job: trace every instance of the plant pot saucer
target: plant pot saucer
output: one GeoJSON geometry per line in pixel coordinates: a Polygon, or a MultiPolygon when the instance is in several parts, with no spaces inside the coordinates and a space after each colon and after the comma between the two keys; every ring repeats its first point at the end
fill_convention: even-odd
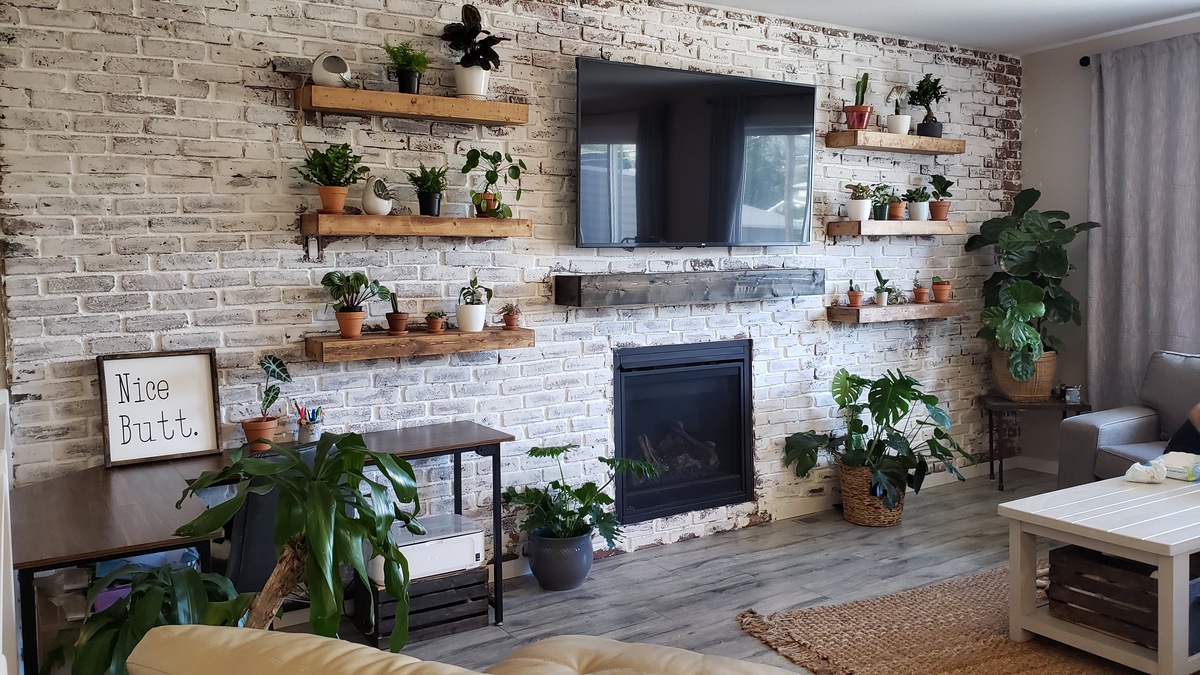
{"type": "Polygon", "coordinates": [[[389,331],[386,333],[390,336],[401,336],[406,335],[410,332],[407,330],[403,331],[389,331]]]}

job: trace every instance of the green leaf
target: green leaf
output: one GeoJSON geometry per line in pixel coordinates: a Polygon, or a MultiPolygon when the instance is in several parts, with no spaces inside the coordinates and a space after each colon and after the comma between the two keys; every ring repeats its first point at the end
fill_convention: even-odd
{"type": "Polygon", "coordinates": [[[230,499],[206,510],[190,522],[177,529],[174,534],[183,537],[190,537],[206,535],[221,529],[240,509],[244,503],[248,493],[249,481],[241,481],[237,486],[234,496],[230,499]]]}
{"type": "Polygon", "coordinates": [[[1027,211],[1033,207],[1040,198],[1041,194],[1040,191],[1032,188],[1027,188],[1018,193],[1014,200],[1014,204],[1013,215],[1019,218],[1023,216],[1027,211]]]}
{"type": "Polygon", "coordinates": [[[273,378],[285,382],[291,382],[291,377],[286,365],[279,357],[272,355],[266,355],[260,360],[259,364],[269,378],[273,378]]]}
{"type": "Polygon", "coordinates": [[[1010,352],[1008,362],[1010,373],[1016,381],[1028,381],[1032,379],[1035,373],[1035,361],[1042,356],[1042,349],[1040,338],[1028,348],[1010,352]]]}
{"type": "Polygon", "coordinates": [[[207,602],[207,596],[201,578],[195,570],[188,568],[172,572],[173,584],[175,595],[175,620],[180,624],[184,625],[201,623],[205,613],[207,602]]]}
{"type": "MultiPolygon", "coordinates": [[[[271,384],[264,389],[262,403],[262,407],[263,417],[266,417],[270,408],[276,403],[280,395],[281,391],[278,385],[271,384]]],[[[253,441],[258,439],[248,439],[248,441],[253,441]]]]}
{"type": "Polygon", "coordinates": [[[533,447],[528,450],[528,456],[536,458],[555,458],[563,455],[570,451],[578,448],[578,444],[568,444],[568,445],[545,447],[533,447]]]}
{"type": "Polygon", "coordinates": [[[1001,232],[998,243],[1006,252],[1014,252],[1023,251],[1036,245],[1039,240],[1031,234],[1019,228],[1009,228],[1001,232]]]}
{"type": "Polygon", "coordinates": [[[1036,263],[1037,272],[1047,277],[1062,278],[1066,276],[1069,270],[1069,264],[1066,249],[1059,245],[1053,246],[1042,246],[1038,247],[1036,263]]]}
{"type": "Polygon", "coordinates": [[[926,410],[929,417],[935,424],[947,429],[951,427],[951,421],[947,412],[936,405],[938,399],[935,399],[933,404],[926,402],[926,410]]]}
{"type": "Polygon", "coordinates": [[[820,434],[812,430],[804,432],[795,433],[785,438],[784,453],[785,466],[795,463],[795,471],[797,476],[804,477],[816,466],[820,450],[826,447],[830,440],[828,435],[820,434]]]}

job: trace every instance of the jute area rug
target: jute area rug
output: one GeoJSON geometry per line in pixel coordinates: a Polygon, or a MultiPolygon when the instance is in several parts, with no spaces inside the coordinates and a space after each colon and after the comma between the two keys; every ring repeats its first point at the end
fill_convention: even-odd
{"type": "Polygon", "coordinates": [[[1002,567],[974,575],[867,600],[763,616],[751,609],[738,616],[744,630],[787,658],[818,675],[1080,675],[1127,674],[1135,671],[1040,637],[1024,643],[1012,642],[1008,636],[1008,568],[1002,567]]]}

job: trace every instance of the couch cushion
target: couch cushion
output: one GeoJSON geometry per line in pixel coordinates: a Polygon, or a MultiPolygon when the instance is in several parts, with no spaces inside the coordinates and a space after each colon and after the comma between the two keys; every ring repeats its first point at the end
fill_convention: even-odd
{"type": "Polygon", "coordinates": [[[722,657],[705,655],[676,648],[645,644],[621,642],[605,638],[582,636],[560,636],[543,640],[515,651],[508,658],[484,671],[492,675],[575,675],[579,674],[638,675],[782,675],[788,672],[771,666],[744,662],[722,657]]]}
{"type": "Polygon", "coordinates": [[[1166,442],[1150,442],[1111,446],[1104,446],[1098,449],[1095,465],[1095,475],[1099,480],[1124,476],[1131,464],[1145,462],[1164,454],[1166,442]]]}
{"type": "Polygon", "coordinates": [[[1158,351],[1151,356],[1140,392],[1141,402],[1159,412],[1159,438],[1165,441],[1181,426],[1191,408],[1200,402],[1200,355],[1163,351],[1158,351]]]}

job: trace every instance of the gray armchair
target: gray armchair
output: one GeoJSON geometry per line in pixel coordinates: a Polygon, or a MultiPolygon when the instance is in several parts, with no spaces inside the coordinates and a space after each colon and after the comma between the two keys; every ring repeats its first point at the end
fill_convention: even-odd
{"type": "Polygon", "coordinates": [[[1191,408],[1200,402],[1200,355],[1160,351],[1151,356],[1139,395],[1141,405],[1129,406],[1080,415],[1061,422],[1061,436],[1058,487],[1062,488],[1123,475],[1132,463],[1146,461],[1162,454],[1171,435],[1184,423],[1191,408]]]}

